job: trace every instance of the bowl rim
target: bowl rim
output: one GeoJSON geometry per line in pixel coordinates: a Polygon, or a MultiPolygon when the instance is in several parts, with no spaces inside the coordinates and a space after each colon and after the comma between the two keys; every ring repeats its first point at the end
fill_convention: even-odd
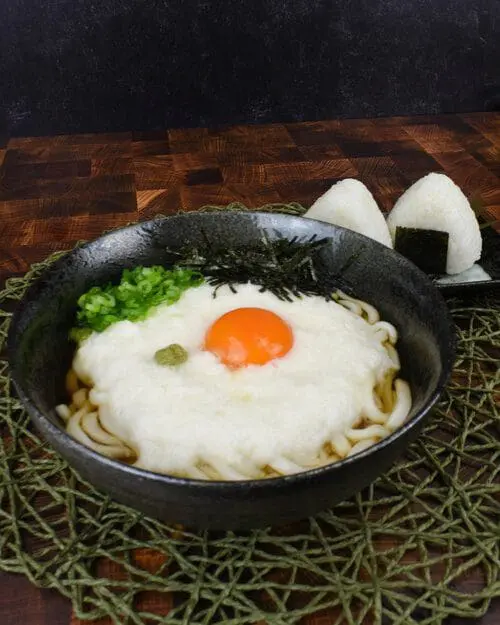
{"type": "MultiPolygon", "coordinates": [[[[165,485],[217,491],[221,489],[239,491],[275,489],[297,483],[308,482],[359,462],[391,445],[398,439],[417,426],[433,408],[442,394],[451,375],[456,356],[456,346],[457,340],[454,321],[441,293],[428,276],[406,258],[393,249],[359,233],[340,226],[301,216],[261,210],[236,210],[226,211],[222,210],[191,211],[158,217],[116,228],[73,248],[46,268],[28,288],[18,303],[12,316],[6,340],[8,368],[16,393],[36,426],[40,425],[44,435],[47,431],[51,437],[62,439],[62,447],[76,449],[82,457],[96,465],[102,465],[132,477],[142,479],[165,485]],[[434,292],[450,332],[446,341],[448,354],[446,359],[441,359],[441,371],[431,394],[423,406],[407,421],[393,432],[370,447],[355,454],[331,463],[296,473],[280,476],[239,480],[207,480],[174,476],[155,472],[128,464],[102,455],[81,443],[51,421],[44,411],[40,409],[26,392],[15,365],[17,326],[23,314],[24,308],[31,298],[32,293],[42,288],[42,282],[48,280],[64,266],[69,257],[125,231],[130,231],[171,220],[200,218],[209,215],[220,217],[260,218],[263,214],[286,221],[305,220],[319,223],[328,230],[344,232],[366,244],[377,246],[391,255],[398,256],[400,261],[434,292]]],[[[56,454],[64,455],[50,443],[56,454]]]]}

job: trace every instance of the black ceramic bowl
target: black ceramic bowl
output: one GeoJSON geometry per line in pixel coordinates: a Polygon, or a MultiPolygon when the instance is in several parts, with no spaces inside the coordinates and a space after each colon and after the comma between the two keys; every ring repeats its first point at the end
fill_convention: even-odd
{"type": "Polygon", "coordinates": [[[56,262],[29,290],[14,315],[8,339],[11,369],[16,389],[38,429],[60,454],[90,482],[116,499],[158,519],[197,528],[244,529],[288,522],[311,515],[351,496],[384,472],[419,434],[450,375],[454,358],[454,329],[444,301],[429,279],[412,264],[390,249],[351,231],[312,220],[278,214],[243,212],[196,213],[156,220],[115,231],[73,251],[56,262]],[[68,329],[73,325],[77,298],[91,286],[118,279],[123,269],[139,265],[160,264],[165,261],[165,247],[176,250],[188,243],[203,244],[204,235],[213,243],[226,243],[238,249],[261,241],[263,229],[271,239],[318,236],[332,241],[323,252],[323,262],[334,272],[356,253],[357,258],[344,275],[355,287],[356,296],[377,306],[383,318],[396,325],[400,336],[398,347],[402,363],[401,377],[410,381],[413,397],[413,406],[407,424],[370,449],[335,464],[288,477],[240,482],[215,482],[181,479],[140,470],[102,456],[75,441],[65,433],[53,407],[65,401],[64,378],[70,364],[73,348],[67,339],[68,329]]]}

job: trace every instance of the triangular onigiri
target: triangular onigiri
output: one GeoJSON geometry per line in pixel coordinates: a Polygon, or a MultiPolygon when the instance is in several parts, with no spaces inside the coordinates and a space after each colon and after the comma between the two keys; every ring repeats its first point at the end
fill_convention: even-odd
{"type": "Polygon", "coordinates": [[[397,227],[416,228],[441,231],[449,233],[446,272],[450,274],[460,273],[470,268],[481,256],[482,242],[478,221],[466,197],[460,188],[446,175],[438,173],[430,173],[419,180],[409,187],[397,201],[389,216],[387,221],[391,235],[394,240],[397,227]]]}
{"type": "Polygon", "coordinates": [[[385,219],[370,191],[363,183],[355,179],[345,179],[338,182],[316,200],[309,210],[305,213],[304,217],[315,219],[350,229],[373,239],[389,247],[393,247],[388,227],[385,219]]]}

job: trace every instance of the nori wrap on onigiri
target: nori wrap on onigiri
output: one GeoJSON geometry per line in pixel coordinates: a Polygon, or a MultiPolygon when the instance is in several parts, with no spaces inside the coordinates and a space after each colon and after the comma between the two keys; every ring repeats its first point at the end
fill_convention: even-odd
{"type": "Polygon", "coordinates": [[[395,233],[394,247],[396,251],[403,255],[422,270],[428,274],[438,275],[446,273],[449,237],[449,233],[437,230],[416,228],[397,226],[395,233]]]}

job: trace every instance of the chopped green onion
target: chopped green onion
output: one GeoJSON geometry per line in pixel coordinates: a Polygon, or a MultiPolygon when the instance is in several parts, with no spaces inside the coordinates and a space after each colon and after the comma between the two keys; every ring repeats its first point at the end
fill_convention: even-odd
{"type": "Polygon", "coordinates": [[[80,342],[89,335],[92,331],[101,332],[114,323],[124,320],[137,321],[146,318],[151,309],[161,304],[172,304],[179,300],[183,292],[189,288],[198,286],[204,282],[204,278],[200,272],[189,269],[175,267],[171,269],[167,269],[161,266],[139,267],[124,270],[120,283],[116,285],[109,284],[103,287],[94,286],[78,299],[77,327],[70,331],[70,339],[80,342]]]}

